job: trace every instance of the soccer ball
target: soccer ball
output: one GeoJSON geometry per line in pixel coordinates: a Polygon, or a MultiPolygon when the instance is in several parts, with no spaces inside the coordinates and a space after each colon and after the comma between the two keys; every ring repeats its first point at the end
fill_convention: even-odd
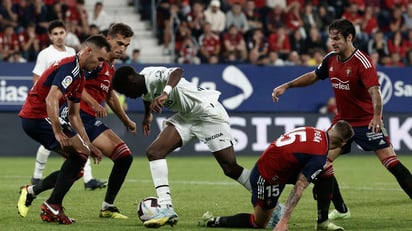
{"type": "Polygon", "coordinates": [[[139,202],[137,209],[137,215],[139,219],[143,222],[144,222],[151,219],[156,216],[158,212],[160,207],[158,204],[158,198],[156,197],[146,197],[139,202]]]}

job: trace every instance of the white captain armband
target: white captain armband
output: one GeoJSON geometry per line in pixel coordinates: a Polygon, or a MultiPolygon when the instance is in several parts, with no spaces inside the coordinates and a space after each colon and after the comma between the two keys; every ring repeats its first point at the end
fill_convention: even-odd
{"type": "Polygon", "coordinates": [[[167,84],[163,90],[163,92],[164,92],[168,95],[169,95],[172,89],[172,86],[168,85],[167,84]]]}

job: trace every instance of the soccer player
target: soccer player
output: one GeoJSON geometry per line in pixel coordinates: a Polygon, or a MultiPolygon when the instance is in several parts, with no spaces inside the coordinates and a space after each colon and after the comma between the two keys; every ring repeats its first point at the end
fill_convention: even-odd
{"type": "MultiPolygon", "coordinates": [[[[412,197],[412,176],[410,172],[400,161],[392,148],[388,134],[382,122],[382,116],[383,106],[382,101],[376,68],[369,56],[360,50],[353,46],[353,42],[356,36],[354,25],[349,21],[345,19],[333,21],[329,27],[329,39],[333,51],[326,55],[321,63],[314,71],[306,73],[291,81],[274,88],[272,95],[274,102],[278,102],[280,97],[286,90],[290,88],[307,86],[313,84],[319,80],[330,79],[336,100],[337,112],[333,120],[333,124],[342,119],[349,122],[353,126],[355,133],[354,138],[343,147],[334,149],[329,151],[328,158],[331,161],[335,160],[339,154],[349,153],[352,141],[356,142],[360,146],[367,151],[374,151],[376,155],[384,166],[393,174],[401,187],[411,199],[412,197]]],[[[339,187],[332,187],[337,183],[333,173],[333,167],[331,163],[325,171],[329,176],[328,183],[315,188],[315,194],[320,193],[332,194],[333,189],[333,202],[337,211],[333,211],[330,215],[330,219],[343,218],[351,216],[340,194],[339,187]]],[[[320,211],[318,215],[318,224],[328,219],[328,211],[331,200],[323,201],[318,199],[318,208],[320,211]]]]}
{"type": "Polygon", "coordinates": [[[227,176],[236,180],[251,192],[251,188],[249,180],[250,171],[237,164],[233,148],[231,131],[227,112],[218,101],[221,92],[199,88],[183,78],[183,70],[177,67],[173,68],[159,67],[146,67],[138,74],[131,66],[122,66],[117,69],[113,78],[113,88],[118,92],[130,98],[142,97],[145,107],[144,119],[142,123],[144,135],[148,135],[150,131],[150,125],[153,119],[152,112],[161,112],[163,107],[168,108],[176,113],[165,121],[163,129],[146,151],[155,188],[159,199],[158,202],[161,207],[157,216],[143,223],[147,227],[158,227],[168,224],[173,226],[178,222],[178,216],[173,208],[168,179],[168,167],[165,157],[177,148],[183,146],[195,138],[206,143],[227,176]]]}
{"type": "MultiPolygon", "coordinates": [[[[85,88],[82,94],[80,104],[80,115],[88,136],[90,140],[104,155],[113,160],[114,164],[109,178],[109,182],[104,201],[103,201],[99,216],[103,218],[116,218],[127,219],[128,217],[120,213],[119,209],[114,205],[114,201],[124,181],[133,160],[129,147],[114,132],[96,117],[105,117],[107,114],[106,108],[102,105],[106,102],[109,106],[124,124],[128,130],[136,134],[136,126],[135,122],[131,121],[123,109],[116,94],[113,90],[111,82],[112,76],[114,72],[114,61],[122,56],[128,46],[133,35],[133,31],[128,25],[121,23],[117,23],[110,26],[106,39],[111,46],[111,50],[108,56],[108,60],[104,62],[95,70],[94,70],[86,76],[85,88]]],[[[34,193],[25,192],[20,195],[26,195],[26,199],[35,197],[44,191],[53,188],[52,184],[43,184],[39,185],[24,186],[20,191],[31,191],[34,193]]],[[[67,121],[67,117],[68,109],[67,105],[63,105],[60,110],[62,118],[67,121]]],[[[23,210],[28,211],[30,204],[29,205],[23,210]]],[[[55,180],[48,178],[49,181],[54,182],[55,180]]]]}
{"type": "MultiPolygon", "coordinates": [[[[76,53],[74,49],[65,45],[66,32],[66,28],[63,22],[59,20],[54,20],[49,23],[48,30],[49,37],[51,44],[40,52],[37,58],[35,66],[33,70],[33,83],[35,83],[44,71],[54,63],[66,57],[74,56],[76,53]]],[[[40,183],[43,176],[43,173],[47,163],[48,158],[51,152],[45,148],[41,145],[38,149],[36,156],[35,168],[34,169],[33,176],[31,180],[31,184],[35,185],[40,183]]],[[[88,160],[85,166],[83,178],[86,190],[93,190],[98,188],[102,188],[106,186],[107,182],[102,182],[98,180],[93,178],[92,173],[91,167],[90,160],[88,160]]]]}
{"type": "Polygon", "coordinates": [[[266,228],[273,210],[286,184],[294,184],[285,205],[285,211],[280,220],[273,230],[278,231],[287,231],[289,220],[293,211],[301,197],[305,188],[321,173],[327,161],[328,150],[342,147],[346,142],[352,138],[354,132],[350,124],[345,121],[341,120],[335,123],[327,132],[311,127],[300,127],[292,130],[282,135],[270,144],[268,148],[262,153],[251,172],[250,180],[252,187],[252,203],[254,212],[252,214],[246,213],[242,213],[230,216],[226,216],[214,217],[211,212],[206,212],[202,218],[206,227],[260,228],[266,228]]]}
{"type": "MultiPolygon", "coordinates": [[[[63,224],[70,224],[76,221],[66,216],[62,206],[63,198],[70,189],[74,182],[81,177],[84,165],[90,154],[98,163],[101,159],[101,151],[91,143],[87,135],[79,113],[80,105],[80,98],[84,87],[85,81],[83,70],[91,71],[97,68],[98,64],[107,59],[110,51],[110,45],[103,36],[91,36],[85,42],[82,48],[76,56],[65,58],[57,62],[48,68],[40,77],[28,94],[26,101],[18,115],[22,118],[22,126],[27,135],[36,141],[40,143],[46,148],[57,152],[62,155],[65,159],[59,171],[53,173],[44,179],[43,184],[53,184],[54,188],[50,196],[41,206],[41,220],[48,222],[57,222],[63,224]],[[68,99],[68,115],[70,123],[65,122],[59,116],[59,106],[64,99],[68,99]],[[54,174],[58,174],[56,178],[50,176],[54,174]],[[50,182],[50,179],[55,179],[55,182],[50,182]]],[[[31,203],[34,198],[23,194],[34,194],[30,189],[22,191],[18,203],[18,211],[21,216],[25,217],[27,214],[26,205],[31,203]]]]}
{"type": "Polygon", "coordinates": [[[128,130],[136,134],[136,125],[126,114],[115,91],[113,90],[111,82],[114,71],[114,61],[122,57],[130,43],[132,37],[134,33],[130,26],[122,23],[115,23],[110,26],[106,38],[111,46],[111,50],[108,60],[100,67],[86,76],[86,80],[85,89],[82,94],[80,106],[80,114],[88,135],[93,145],[100,149],[104,155],[111,159],[114,163],[109,179],[107,190],[99,215],[101,218],[119,218],[126,219],[128,217],[120,213],[119,209],[114,206],[114,201],[124,181],[128,171],[133,161],[133,157],[130,149],[120,137],[114,133],[115,132],[95,117],[107,117],[107,111],[104,104],[106,102],[112,110],[123,123],[128,130]]]}

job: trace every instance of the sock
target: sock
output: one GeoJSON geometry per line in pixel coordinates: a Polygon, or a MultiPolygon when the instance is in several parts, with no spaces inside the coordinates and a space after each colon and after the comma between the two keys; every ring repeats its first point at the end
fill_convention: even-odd
{"type": "Polygon", "coordinates": [[[333,176],[333,196],[332,201],[336,210],[341,213],[346,213],[348,210],[345,204],[342,196],[340,192],[339,186],[335,176],[333,176]]]}
{"type": "Polygon", "coordinates": [[[41,179],[43,177],[43,173],[47,163],[48,158],[50,154],[50,151],[46,149],[46,148],[42,145],[38,148],[36,156],[35,168],[33,174],[33,178],[37,179],[41,179]]]}
{"type": "Polygon", "coordinates": [[[92,172],[91,163],[90,158],[88,158],[85,164],[83,173],[83,177],[84,183],[86,183],[93,179],[92,172]]]}
{"type": "Polygon", "coordinates": [[[49,204],[62,204],[63,199],[64,197],[70,189],[73,184],[80,176],[81,170],[83,169],[84,165],[87,160],[87,155],[79,154],[70,154],[64,162],[62,166],[58,175],[56,183],[54,189],[51,194],[48,200],[49,204]]]}
{"type": "Polygon", "coordinates": [[[402,189],[406,192],[408,196],[412,199],[412,176],[409,170],[398,160],[397,156],[390,156],[383,160],[382,159],[382,164],[394,175],[402,189]]]}
{"type": "Polygon", "coordinates": [[[333,185],[334,181],[333,179],[334,175],[333,170],[333,166],[331,165],[322,171],[318,178],[314,183],[315,185],[313,189],[314,195],[317,201],[318,217],[317,223],[321,223],[328,219],[328,216],[330,204],[333,196],[333,185]]]}
{"type": "Polygon", "coordinates": [[[106,210],[107,208],[112,207],[115,205],[113,204],[108,203],[104,201],[103,200],[102,206],[102,210],[106,210]]]}
{"type": "Polygon", "coordinates": [[[60,170],[56,170],[58,171],[55,171],[44,178],[41,184],[33,186],[33,191],[35,195],[37,195],[44,191],[54,188],[59,174],[60,172],[60,170]]]}
{"type": "Polygon", "coordinates": [[[108,185],[105,197],[105,202],[110,203],[108,204],[113,204],[116,197],[125,179],[133,160],[133,158],[131,155],[127,155],[121,157],[116,160],[114,160],[114,164],[108,181],[108,185]]]}
{"type": "Polygon", "coordinates": [[[250,192],[252,192],[252,190],[250,180],[250,170],[243,168],[243,170],[240,176],[237,180],[237,182],[238,182],[242,185],[250,192]]]}
{"type": "Polygon", "coordinates": [[[168,179],[168,168],[166,159],[161,159],[157,160],[151,161],[149,163],[152,177],[155,188],[157,193],[158,199],[158,203],[161,207],[165,207],[168,205],[172,205],[172,201],[171,197],[169,184],[168,179]]]}
{"type": "Polygon", "coordinates": [[[241,228],[256,228],[257,226],[254,222],[254,215],[250,214],[242,213],[231,216],[217,217],[207,223],[207,227],[222,227],[241,228]]]}

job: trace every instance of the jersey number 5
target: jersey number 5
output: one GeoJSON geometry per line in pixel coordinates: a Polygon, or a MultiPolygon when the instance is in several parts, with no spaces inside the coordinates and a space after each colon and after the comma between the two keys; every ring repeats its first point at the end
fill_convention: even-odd
{"type": "Polygon", "coordinates": [[[303,129],[295,129],[283,135],[278,139],[276,141],[276,146],[280,147],[291,144],[292,143],[296,141],[296,139],[299,139],[299,142],[306,142],[307,138],[306,135],[306,131],[303,129]]]}

